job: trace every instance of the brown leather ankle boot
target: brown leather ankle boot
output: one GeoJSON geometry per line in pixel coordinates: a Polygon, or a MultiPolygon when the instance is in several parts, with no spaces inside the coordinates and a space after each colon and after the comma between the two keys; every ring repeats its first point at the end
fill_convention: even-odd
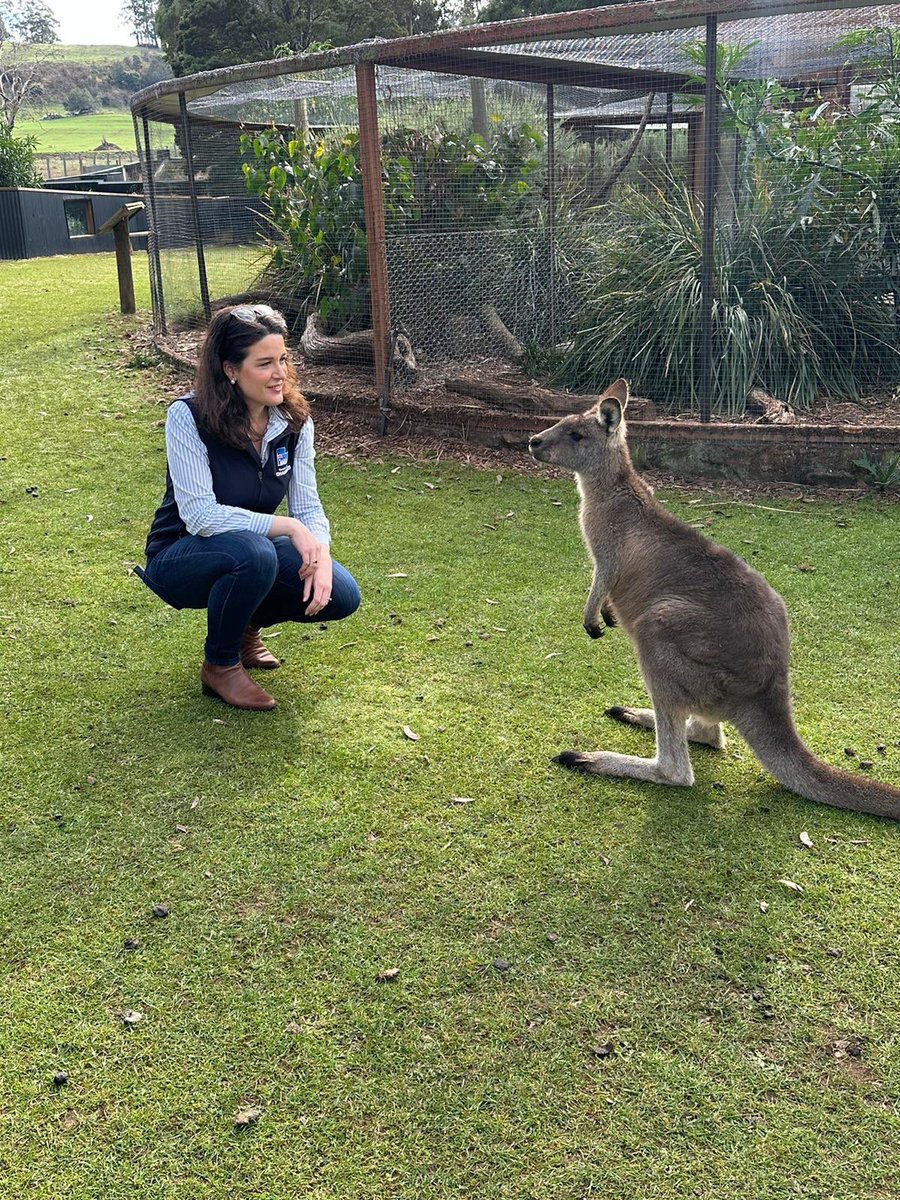
{"type": "Polygon", "coordinates": [[[270,710],[275,707],[276,701],[252,679],[241,664],[230,666],[216,666],[204,661],[200,675],[203,694],[217,697],[233,707],[248,710],[270,710]]]}
{"type": "Polygon", "coordinates": [[[281,665],[279,661],[266,647],[261,638],[259,628],[247,625],[242,635],[240,645],[240,656],[243,667],[247,669],[259,669],[272,670],[276,669],[281,665]]]}

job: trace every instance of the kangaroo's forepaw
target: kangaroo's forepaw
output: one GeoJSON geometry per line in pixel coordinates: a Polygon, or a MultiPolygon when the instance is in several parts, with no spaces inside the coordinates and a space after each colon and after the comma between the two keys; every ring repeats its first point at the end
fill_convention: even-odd
{"type": "Polygon", "coordinates": [[[585,772],[587,768],[588,760],[584,754],[571,750],[566,750],[553,758],[552,761],[568,769],[580,772],[585,772]]]}
{"type": "Polygon", "coordinates": [[[612,628],[616,627],[618,623],[616,618],[611,609],[602,606],[601,611],[601,616],[606,626],[612,628]]]}
{"type": "Polygon", "coordinates": [[[585,631],[590,638],[595,639],[603,637],[605,633],[604,627],[600,625],[585,623],[584,626],[585,631]]]}
{"type": "Polygon", "coordinates": [[[624,721],[626,711],[623,706],[610,706],[605,711],[605,715],[620,721],[624,721]]]}

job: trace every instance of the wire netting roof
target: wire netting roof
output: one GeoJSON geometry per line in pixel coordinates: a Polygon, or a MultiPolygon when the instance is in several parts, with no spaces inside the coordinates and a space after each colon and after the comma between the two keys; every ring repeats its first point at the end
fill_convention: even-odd
{"type": "MultiPolygon", "coordinates": [[[[497,88],[492,80],[514,79],[525,84],[581,84],[640,96],[656,76],[665,90],[692,90],[704,68],[689,52],[703,41],[701,4],[684,6],[684,18],[678,23],[665,2],[622,6],[623,23],[631,13],[631,26],[617,32],[615,7],[557,15],[557,23],[576,17],[582,28],[576,36],[541,37],[552,17],[507,23],[518,33],[534,25],[536,38],[502,42],[503,23],[402,40],[364,43],[315,56],[309,65],[318,67],[326,58],[331,65],[327,70],[298,71],[298,60],[261,64],[255,78],[252,64],[211,74],[208,85],[200,75],[183,84],[189,110],[200,119],[230,122],[290,119],[295,103],[307,102],[311,123],[339,123],[355,101],[356,88],[353,65],[361,61],[376,62],[379,104],[407,98],[434,100],[464,98],[468,88],[467,73],[487,75],[486,87],[497,88]],[[634,32],[633,13],[642,10],[642,31],[634,32]],[[666,19],[652,23],[652,12],[664,13],[666,19]],[[589,33],[593,16],[598,33],[589,33]],[[229,74],[241,77],[229,83],[229,74]]],[[[730,71],[733,78],[775,79],[788,83],[822,81],[849,67],[863,75],[869,48],[845,44],[846,36],[858,30],[900,25],[900,5],[827,8],[812,5],[802,12],[792,5],[792,11],[754,16],[719,14],[718,42],[745,51],[730,71]]],[[[177,120],[179,80],[148,88],[146,101],[136,96],[134,108],[164,120],[177,120]]],[[[559,97],[559,110],[597,106],[596,92],[590,101],[559,97]]]]}

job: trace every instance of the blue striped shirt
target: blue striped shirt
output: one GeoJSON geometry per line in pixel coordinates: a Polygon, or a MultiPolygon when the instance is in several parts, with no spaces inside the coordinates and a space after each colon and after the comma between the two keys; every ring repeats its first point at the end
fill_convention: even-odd
{"type": "MultiPolygon", "coordinates": [[[[268,535],[273,519],[271,515],[218,503],[215,496],[207,449],[199,435],[190,407],[181,401],[176,401],[169,407],[165,429],[167,462],[178,510],[189,534],[203,536],[242,530],[268,535]]],[[[313,421],[310,417],[303,426],[296,445],[287,495],[288,515],[299,520],[323,543],[330,543],[330,527],[319,497],[316,483],[313,421]]],[[[271,407],[260,455],[263,466],[267,461],[270,443],[285,431],[288,423],[276,407],[271,407]]]]}

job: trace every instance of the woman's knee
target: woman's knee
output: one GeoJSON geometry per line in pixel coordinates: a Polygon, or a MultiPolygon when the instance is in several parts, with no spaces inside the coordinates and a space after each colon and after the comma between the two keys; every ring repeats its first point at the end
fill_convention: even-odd
{"type": "Polygon", "coordinates": [[[338,563],[334,563],[331,601],[328,607],[330,611],[330,619],[342,619],[351,615],[358,609],[361,603],[361,593],[357,582],[349,572],[338,563]]]}
{"type": "Polygon", "coordinates": [[[247,572],[271,585],[275,578],[278,570],[278,556],[272,541],[264,535],[247,531],[238,531],[227,535],[229,540],[228,549],[235,561],[235,570],[247,572]]]}

